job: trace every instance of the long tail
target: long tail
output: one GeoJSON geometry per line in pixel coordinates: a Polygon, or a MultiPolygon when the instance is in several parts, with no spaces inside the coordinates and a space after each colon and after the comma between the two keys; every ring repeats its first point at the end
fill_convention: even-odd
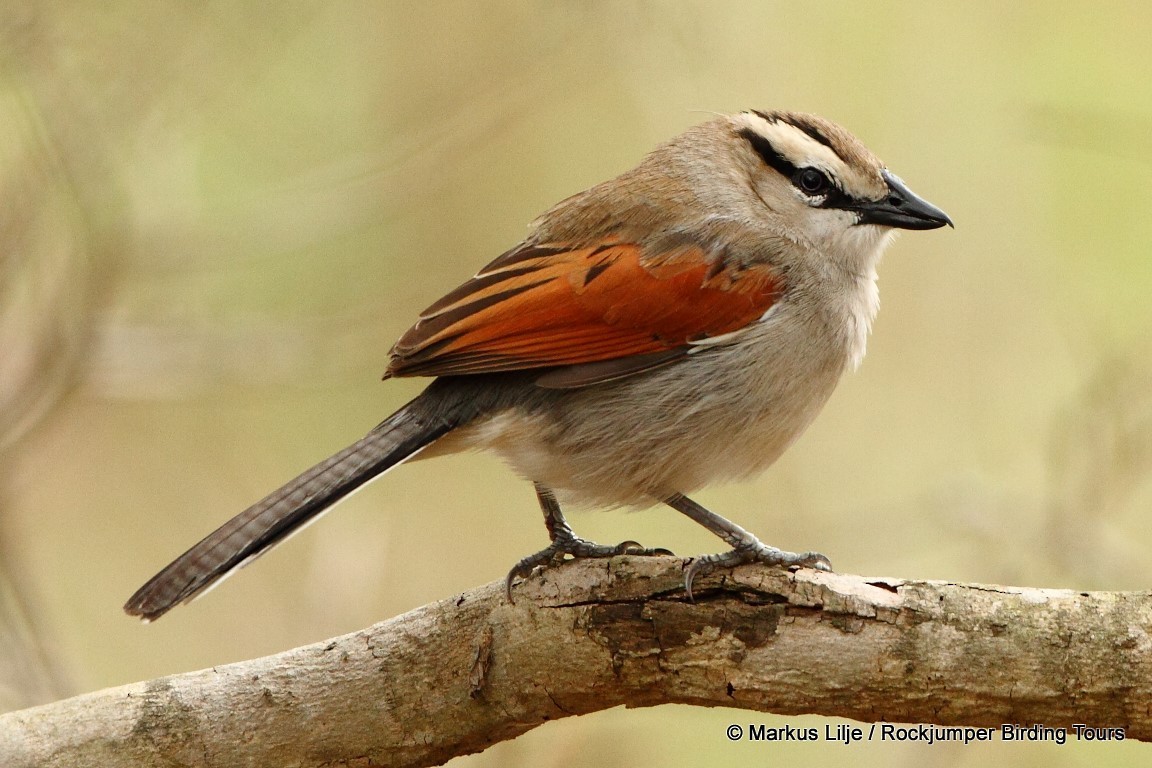
{"type": "Polygon", "coordinates": [[[313,467],[236,516],[188,550],[141,587],[125,604],[124,611],[148,621],[156,619],[178,604],[191,600],[222,578],[282,541],[342,498],[381,473],[410,457],[455,427],[455,423],[427,413],[419,397],[391,416],[362,439],[313,467]]]}

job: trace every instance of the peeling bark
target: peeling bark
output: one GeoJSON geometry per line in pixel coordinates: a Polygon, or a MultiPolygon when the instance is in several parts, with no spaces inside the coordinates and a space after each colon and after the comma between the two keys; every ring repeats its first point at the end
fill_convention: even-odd
{"type": "Polygon", "coordinates": [[[1126,738],[1152,738],[1152,594],[1082,592],[868,578],[806,570],[793,573],[752,565],[698,579],[695,604],[685,600],[681,559],[620,557],[605,561],[581,561],[538,575],[516,586],[516,604],[508,604],[499,581],[345,636],[260,659],[109,689],[0,717],[0,760],[6,767],[235,766],[435,765],[516,736],[550,720],[615,707],[682,703],[786,714],[815,713],[861,720],[987,726],[1009,723],[1123,728],[1126,738]]]}

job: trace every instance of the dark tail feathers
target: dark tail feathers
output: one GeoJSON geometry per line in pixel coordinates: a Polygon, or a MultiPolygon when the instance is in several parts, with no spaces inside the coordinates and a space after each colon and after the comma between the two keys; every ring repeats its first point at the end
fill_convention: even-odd
{"type": "Polygon", "coordinates": [[[426,416],[418,398],[395,413],[362,439],[313,467],[232,519],[191,548],[142,586],[123,606],[126,612],[148,621],[156,619],[178,604],[189,601],[230,573],[279,543],[339,500],[376,476],[408,458],[451,430],[456,425],[441,418],[426,416]]]}

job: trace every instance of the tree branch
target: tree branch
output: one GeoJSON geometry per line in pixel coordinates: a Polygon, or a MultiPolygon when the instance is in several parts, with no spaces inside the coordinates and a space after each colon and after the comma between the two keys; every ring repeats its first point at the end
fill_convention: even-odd
{"type": "Polygon", "coordinates": [[[752,565],[698,579],[695,604],[685,601],[681,559],[620,557],[607,561],[580,561],[533,577],[516,587],[514,606],[504,600],[502,583],[490,584],[342,637],[263,658],[105,690],[0,717],[0,756],[5,767],[236,766],[433,765],[517,736],[549,720],[615,707],[683,703],[787,714],[814,713],[864,720],[996,727],[1003,723],[1123,727],[1127,738],[1152,738],[1152,594],[1079,592],[856,577],[805,570],[793,573],[752,565]]]}

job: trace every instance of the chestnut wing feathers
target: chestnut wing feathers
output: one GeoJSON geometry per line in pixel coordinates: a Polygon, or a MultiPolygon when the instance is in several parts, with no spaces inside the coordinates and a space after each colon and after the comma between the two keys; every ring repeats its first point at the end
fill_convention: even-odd
{"type": "Polygon", "coordinates": [[[561,245],[524,245],[502,256],[470,280],[431,306],[393,348],[387,376],[444,376],[541,369],[540,386],[577,387],[607,381],[669,363],[689,352],[692,343],[740,330],[762,317],[782,292],[779,275],[766,266],[733,266],[695,246],[652,257],[636,243],[613,242],[593,247],[572,248],[561,245]]]}

